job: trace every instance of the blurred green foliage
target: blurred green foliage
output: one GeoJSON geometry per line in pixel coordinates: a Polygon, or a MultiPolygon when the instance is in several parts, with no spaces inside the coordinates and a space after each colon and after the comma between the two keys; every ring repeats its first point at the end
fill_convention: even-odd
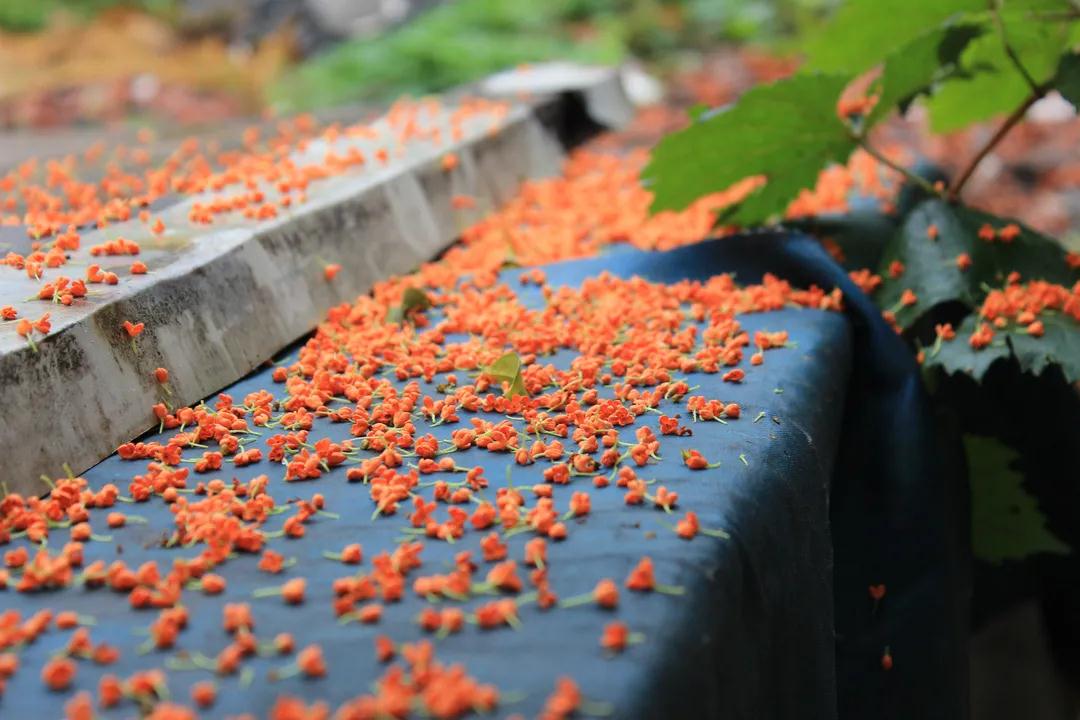
{"type": "Polygon", "coordinates": [[[792,36],[822,17],[838,0],[545,0],[539,3],[516,0],[459,0],[438,6],[396,30],[380,37],[348,41],[300,65],[271,90],[271,100],[282,110],[292,111],[364,100],[385,100],[404,93],[417,95],[436,92],[518,64],[556,59],[598,63],[617,63],[629,55],[662,64],[683,52],[714,46],[718,41],[774,40],[792,36]]]}
{"type": "Polygon", "coordinates": [[[115,7],[129,7],[155,14],[162,14],[171,10],[175,0],[0,0],[0,29],[18,32],[30,32],[42,29],[54,13],[61,10],[77,16],[88,17],[105,10],[115,7]]]}
{"type": "Polygon", "coordinates": [[[624,49],[603,25],[597,28],[596,36],[587,43],[575,43],[560,22],[560,7],[565,1],[546,3],[509,3],[498,0],[463,0],[438,6],[385,36],[346,42],[305,63],[286,76],[271,93],[275,104],[290,110],[330,105],[355,100],[383,99],[403,93],[422,94],[470,81],[487,71],[558,56],[572,60],[600,62],[616,60],[624,49]]]}
{"type": "MultiPolygon", "coordinates": [[[[703,50],[724,41],[784,43],[818,22],[840,0],[539,0],[447,0],[382,36],[346,41],[298,65],[270,89],[269,98],[280,110],[294,111],[361,101],[384,101],[403,94],[419,95],[437,92],[522,63],[561,59],[591,63],[616,63],[631,55],[663,68],[678,59],[680,53],[703,50]]],[[[0,0],[0,30],[39,31],[58,10],[77,17],[88,17],[112,7],[132,7],[166,18],[175,17],[180,0],[0,0]]]]}

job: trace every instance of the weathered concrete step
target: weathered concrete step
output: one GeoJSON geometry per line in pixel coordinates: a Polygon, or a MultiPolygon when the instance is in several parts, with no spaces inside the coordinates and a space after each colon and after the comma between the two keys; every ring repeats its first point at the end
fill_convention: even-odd
{"type": "MultiPolygon", "coordinates": [[[[0,323],[0,455],[8,488],[19,491],[39,489],[39,475],[60,476],[64,462],[80,473],[152,426],[151,405],[164,397],[152,374],[159,365],[170,370],[171,403],[192,404],[233,382],[315,327],[329,307],[352,299],[391,274],[407,272],[445,249],[466,225],[509,198],[523,180],[557,173],[567,144],[602,126],[629,118],[629,106],[621,95],[619,77],[615,71],[535,72],[542,89],[526,101],[513,101],[498,119],[482,115],[463,121],[458,141],[387,146],[387,139],[340,138],[332,147],[339,155],[356,146],[370,158],[362,169],[311,183],[305,203],[256,223],[235,214],[208,226],[192,224],[188,212],[207,197],[189,196],[157,212],[168,230],[156,237],[142,223],[130,222],[83,234],[81,247],[66,267],[46,273],[46,281],[62,274],[79,278],[94,260],[125,275],[118,286],[91,285],[92,295],[69,306],[33,300],[42,284],[4,267],[0,273],[0,306],[14,304],[25,318],[50,310],[53,330],[32,349],[11,323],[0,323]],[[125,271],[135,257],[91,258],[86,248],[118,237],[137,241],[151,274],[132,277],[125,271]],[[132,342],[121,326],[125,320],[145,323],[145,330],[132,342]],[[459,194],[475,198],[475,209],[455,209],[450,199],[459,194]],[[385,167],[371,161],[377,147],[388,147],[391,159],[385,167]],[[342,266],[332,281],[324,275],[328,263],[342,266]],[[442,159],[452,152],[457,165],[448,170],[442,159]]],[[[527,76],[494,78],[488,90],[522,96],[530,90],[527,76]]],[[[323,156],[329,147],[320,140],[294,156],[298,163],[323,156]]],[[[448,125],[453,108],[448,99],[434,122],[448,125]]]]}

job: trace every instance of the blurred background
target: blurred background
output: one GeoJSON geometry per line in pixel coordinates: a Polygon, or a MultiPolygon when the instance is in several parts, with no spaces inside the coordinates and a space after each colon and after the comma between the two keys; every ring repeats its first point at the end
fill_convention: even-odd
{"type": "Polygon", "coordinates": [[[503,68],[556,58],[610,64],[636,58],[663,76],[699,64],[701,55],[720,46],[751,42],[782,51],[784,43],[824,17],[836,0],[548,0],[536,3],[489,0],[8,0],[0,2],[0,127],[37,128],[124,120],[197,126],[268,111],[288,112],[391,99],[404,93],[425,94],[462,84],[503,68]]]}
{"type": "MultiPolygon", "coordinates": [[[[661,81],[663,103],[645,113],[644,145],[685,121],[684,109],[696,104],[718,106],[734,99],[749,86],[786,75],[798,67],[800,40],[813,35],[841,0],[415,0],[1,0],[0,11],[0,170],[40,154],[75,153],[94,141],[126,142],[145,127],[164,140],[211,132],[234,134],[253,119],[313,111],[319,120],[357,120],[403,94],[417,96],[464,84],[502,69],[554,59],[635,66],[661,81]]],[[[967,187],[970,202],[993,212],[1018,217],[1037,229],[1074,241],[1072,229],[1080,224],[1080,125],[1073,122],[1071,108],[1062,102],[1041,102],[1024,126],[1010,136],[967,187]]],[[[889,129],[896,141],[949,168],[985,140],[990,126],[932,136],[917,109],[889,129]]]]}

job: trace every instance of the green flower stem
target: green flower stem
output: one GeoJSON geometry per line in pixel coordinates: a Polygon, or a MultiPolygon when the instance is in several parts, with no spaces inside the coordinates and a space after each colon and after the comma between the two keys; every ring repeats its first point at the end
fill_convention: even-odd
{"type": "Polygon", "coordinates": [[[940,196],[943,195],[937,188],[925,179],[911,171],[907,168],[889,159],[870,144],[865,137],[856,134],[852,134],[852,138],[856,141],[861,148],[879,162],[904,176],[907,180],[915,184],[931,195],[940,196]]]}

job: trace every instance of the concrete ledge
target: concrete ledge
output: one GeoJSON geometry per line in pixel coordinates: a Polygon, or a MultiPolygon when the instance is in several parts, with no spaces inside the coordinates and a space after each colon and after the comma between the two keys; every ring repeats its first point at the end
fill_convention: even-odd
{"type": "MultiPolygon", "coordinates": [[[[93,295],[69,307],[29,300],[41,284],[14,272],[0,272],[0,305],[15,304],[25,318],[51,311],[54,330],[37,344],[36,354],[15,331],[15,323],[0,323],[0,452],[9,489],[22,492],[40,490],[39,475],[60,476],[65,462],[79,473],[112,453],[116,447],[152,427],[151,405],[163,397],[151,373],[158,366],[169,368],[173,403],[192,404],[227,386],[315,327],[330,306],[351,300],[391,274],[407,272],[445,249],[464,227],[513,195],[522,180],[556,174],[563,157],[564,142],[618,118],[618,75],[612,71],[593,75],[588,84],[566,92],[548,91],[544,96],[513,105],[493,129],[488,122],[466,122],[461,141],[440,147],[410,144],[384,168],[362,170],[311,184],[306,203],[269,221],[196,226],[187,221],[189,209],[200,197],[188,198],[158,212],[169,230],[156,238],[135,222],[83,234],[83,248],[65,269],[49,272],[46,279],[84,274],[88,246],[120,236],[139,241],[150,275],[125,277],[118,286],[93,285],[93,295]],[[124,319],[146,324],[134,347],[121,328],[124,319]],[[477,199],[475,210],[453,210],[450,198],[460,193],[477,199]],[[454,170],[444,170],[439,160],[450,151],[460,160],[454,170]],[[323,276],[329,262],[342,265],[333,282],[323,276]],[[582,111],[600,97],[605,109],[589,116],[582,111]]],[[[104,258],[103,268],[126,269],[133,258],[104,258]]],[[[350,140],[334,146],[339,150],[364,142],[350,140]]],[[[304,155],[326,152],[323,146],[308,148],[304,155]]]]}

